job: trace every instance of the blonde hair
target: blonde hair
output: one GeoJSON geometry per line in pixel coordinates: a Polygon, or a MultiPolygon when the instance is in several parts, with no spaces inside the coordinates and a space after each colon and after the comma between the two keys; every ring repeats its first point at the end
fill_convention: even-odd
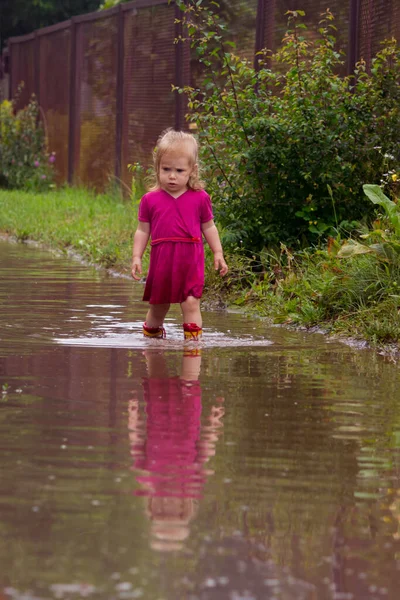
{"type": "MultiPolygon", "coordinates": [[[[191,168],[198,164],[198,143],[195,137],[191,134],[181,131],[175,131],[171,127],[162,132],[157,141],[153,154],[154,173],[149,181],[149,191],[154,191],[160,188],[159,174],[161,158],[169,152],[178,150],[188,157],[191,168]]],[[[199,168],[197,167],[190,175],[188,183],[188,188],[194,190],[199,190],[204,189],[204,184],[199,177],[199,168]]]]}

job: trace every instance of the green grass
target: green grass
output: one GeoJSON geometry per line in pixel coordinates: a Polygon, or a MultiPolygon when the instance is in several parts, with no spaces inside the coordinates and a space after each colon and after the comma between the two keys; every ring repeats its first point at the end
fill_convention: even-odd
{"type": "Polygon", "coordinates": [[[0,231],[13,235],[20,241],[32,239],[52,248],[75,251],[86,260],[94,263],[126,273],[130,272],[133,235],[137,224],[136,216],[137,208],[131,201],[123,200],[117,196],[97,195],[86,190],[73,188],[66,188],[58,191],[40,193],[0,190],[0,231]]]}
{"type": "MultiPolygon", "coordinates": [[[[333,333],[365,339],[377,346],[398,345],[400,338],[400,254],[394,253],[390,260],[382,260],[373,253],[345,259],[336,256],[341,243],[337,240],[329,251],[324,248],[303,251],[294,257],[285,247],[279,255],[264,254],[255,263],[255,257],[245,258],[243,254],[232,254],[226,258],[231,271],[222,279],[214,272],[211,251],[206,250],[206,282],[205,299],[212,306],[218,306],[222,301],[267,318],[273,322],[309,328],[318,327],[333,333]]],[[[112,195],[98,195],[82,189],[67,188],[46,193],[40,193],[0,190],[0,232],[11,234],[22,242],[28,239],[36,240],[46,246],[64,251],[72,250],[88,261],[127,275],[130,271],[133,236],[137,223],[137,203],[112,195]]],[[[144,271],[148,265],[148,251],[144,258],[144,271]]]]}

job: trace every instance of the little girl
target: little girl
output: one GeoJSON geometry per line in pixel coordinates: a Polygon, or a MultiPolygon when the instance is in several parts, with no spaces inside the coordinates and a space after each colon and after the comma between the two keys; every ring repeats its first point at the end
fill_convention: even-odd
{"type": "Polygon", "coordinates": [[[196,139],[189,133],[168,129],[159,137],[154,154],[154,168],[157,182],[141,200],[138,217],[139,223],[134,236],[132,270],[132,275],[135,280],[139,280],[142,273],[142,255],[151,236],[150,264],[143,299],[151,304],[142,330],[145,336],[161,338],[165,336],[163,324],[171,303],[179,303],[183,314],[184,337],[198,339],[202,333],[202,318],[200,310],[200,299],[202,295],[204,283],[204,251],[202,239],[203,234],[214,255],[214,265],[222,277],[228,271],[217,229],[214,223],[210,197],[204,190],[198,174],[198,147],[196,139]]]}

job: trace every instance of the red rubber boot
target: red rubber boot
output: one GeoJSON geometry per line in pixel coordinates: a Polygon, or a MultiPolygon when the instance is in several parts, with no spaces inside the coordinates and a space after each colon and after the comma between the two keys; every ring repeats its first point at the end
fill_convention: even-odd
{"type": "Polygon", "coordinates": [[[164,327],[158,327],[152,328],[147,326],[146,321],[143,325],[143,333],[145,337],[162,339],[166,337],[166,333],[164,327]]]}
{"type": "Polygon", "coordinates": [[[183,324],[184,336],[185,340],[193,340],[198,341],[202,336],[202,328],[197,325],[198,324],[192,323],[185,323],[183,324]]]}

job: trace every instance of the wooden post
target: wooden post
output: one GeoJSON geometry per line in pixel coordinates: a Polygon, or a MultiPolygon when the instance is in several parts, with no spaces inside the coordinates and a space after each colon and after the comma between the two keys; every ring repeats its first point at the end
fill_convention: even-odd
{"type": "Polygon", "coordinates": [[[68,183],[72,185],[74,177],[75,143],[76,118],[77,116],[76,105],[77,71],[77,50],[76,46],[77,42],[75,17],[71,18],[70,51],[70,75],[69,98],[69,126],[68,149],[68,183]]]}
{"type": "Polygon", "coordinates": [[[8,85],[9,83],[8,97],[9,101],[12,101],[12,96],[13,76],[12,70],[13,68],[13,60],[12,55],[13,53],[12,44],[9,40],[8,43],[8,62],[9,80],[8,85]]]}
{"type": "MultiPolygon", "coordinates": [[[[184,79],[183,70],[184,66],[183,61],[183,42],[178,40],[175,44],[175,85],[182,88],[184,84],[184,79]]],[[[175,91],[175,129],[179,131],[183,128],[183,123],[184,99],[183,95],[175,91]]],[[[183,30],[182,22],[180,22],[183,16],[181,11],[177,5],[175,5],[175,39],[180,40],[183,30]]]]}
{"type": "Polygon", "coordinates": [[[257,72],[259,69],[259,58],[256,54],[265,47],[265,0],[258,0],[256,20],[256,33],[255,46],[254,67],[257,72]]]}
{"type": "Polygon", "coordinates": [[[34,90],[38,104],[40,105],[40,39],[37,31],[35,31],[33,45],[34,43],[34,90]]]}
{"type": "Polygon", "coordinates": [[[351,75],[354,71],[355,66],[359,58],[359,43],[360,21],[360,0],[350,0],[349,30],[348,51],[348,60],[347,67],[348,75],[351,75]]]}
{"type": "Polygon", "coordinates": [[[116,88],[116,137],[115,160],[115,175],[118,180],[121,176],[122,148],[123,124],[123,117],[124,83],[124,15],[122,5],[119,5],[119,8],[117,18],[117,32],[118,38],[117,42],[118,46],[117,51],[117,65],[116,88]]]}

